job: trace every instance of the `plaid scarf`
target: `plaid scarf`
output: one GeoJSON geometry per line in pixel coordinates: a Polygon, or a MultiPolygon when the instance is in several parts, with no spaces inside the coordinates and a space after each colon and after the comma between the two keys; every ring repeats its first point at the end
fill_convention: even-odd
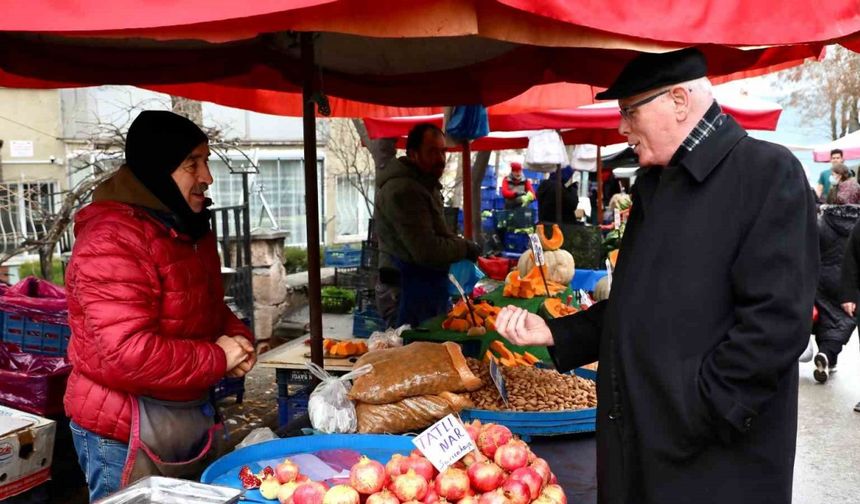
{"type": "Polygon", "coordinates": [[[710,135],[725,123],[726,119],[726,115],[722,112],[721,108],[715,100],[702,118],[696,125],[677,150],[668,166],[676,166],[680,161],[685,153],[693,151],[699,145],[710,135]]]}

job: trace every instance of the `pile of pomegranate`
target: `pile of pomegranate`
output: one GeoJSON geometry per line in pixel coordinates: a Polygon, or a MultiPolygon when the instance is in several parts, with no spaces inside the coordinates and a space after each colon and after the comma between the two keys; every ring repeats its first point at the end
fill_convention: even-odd
{"type": "Polygon", "coordinates": [[[396,454],[385,464],[364,457],[350,469],[349,484],[340,484],[329,487],[322,483],[310,481],[300,473],[298,466],[288,459],[273,468],[266,467],[260,474],[253,474],[247,466],[242,468],[239,476],[245,488],[258,488],[265,499],[277,500],[282,504],[488,504],[567,504],[567,500],[546,460],[536,457],[526,443],[514,437],[508,428],[497,424],[485,424],[475,421],[465,426],[479,449],[472,452],[440,474],[418,450],[414,450],[407,456],[396,454]]]}

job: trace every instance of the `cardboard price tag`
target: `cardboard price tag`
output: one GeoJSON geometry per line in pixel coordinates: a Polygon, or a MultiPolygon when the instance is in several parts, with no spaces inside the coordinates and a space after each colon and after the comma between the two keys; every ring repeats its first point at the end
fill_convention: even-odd
{"type": "Polygon", "coordinates": [[[535,261],[536,266],[543,266],[545,262],[542,246],[539,237],[536,233],[529,234],[531,248],[534,255],[535,261]]]}
{"type": "Polygon", "coordinates": [[[497,364],[495,359],[489,359],[489,370],[490,376],[505,405],[509,407],[508,400],[508,396],[505,383],[505,378],[497,364]]]}
{"type": "Polygon", "coordinates": [[[467,454],[478,448],[469,435],[462,421],[453,414],[449,414],[440,420],[414,438],[412,442],[416,447],[433,465],[440,473],[444,471],[467,454]]]}

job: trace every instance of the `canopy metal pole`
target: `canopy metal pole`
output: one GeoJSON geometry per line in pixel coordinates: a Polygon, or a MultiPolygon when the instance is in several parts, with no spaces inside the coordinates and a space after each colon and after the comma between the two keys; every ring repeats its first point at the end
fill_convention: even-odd
{"type": "Polygon", "coordinates": [[[556,223],[560,225],[562,222],[562,197],[563,193],[562,182],[562,169],[561,164],[558,163],[556,173],[556,189],[555,187],[556,213],[555,217],[556,219],[556,223]]]}
{"type": "Polygon", "coordinates": [[[603,206],[603,185],[602,174],[603,168],[601,154],[601,148],[598,144],[596,158],[597,190],[597,214],[598,226],[603,223],[604,204],[603,206]]]}
{"type": "Polygon", "coordinates": [[[472,217],[472,200],[473,196],[472,192],[471,173],[471,151],[468,139],[462,143],[462,173],[463,195],[463,206],[464,222],[463,227],[464,237],[469,240],[473,240],[472,217]]]}
{"type": "Polygon", "coordinates": [[[315,68],[314,55],[313,33],[301,33],[300,38],[303,75],[303,131],[304,153],[304,175],[307,234],[309,322],[311,349],[311,362],[323,367],[323,345],[321,299],[319,211],[317,169],[317,146],[315,118],[315,105],[313,101],[315,68]]]}

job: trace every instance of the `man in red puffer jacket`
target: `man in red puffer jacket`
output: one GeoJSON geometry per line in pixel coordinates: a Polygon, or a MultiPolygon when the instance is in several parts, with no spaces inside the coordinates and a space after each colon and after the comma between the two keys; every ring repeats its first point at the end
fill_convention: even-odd
{"type": "Polygon", "coordinates": [[[225,376],[241,377],[255,365],[253,336],[225,305],[215,238],[209,227],[210,217],[204,192],[213,181],[208,167],[208,137],[192,121],[167,111],[143,111],[127,131],[126,164],[96,189],[92,203],[77,213],[75,220],[76,241],[66,277],[71,333],[69,356],[73,366],[64,401],[81,467],[86,475],[92,501],[117,491],[128,452],[132,401],[137,395],[170,401],[189,401],[205,396],[209,388],[225,376]]]}

